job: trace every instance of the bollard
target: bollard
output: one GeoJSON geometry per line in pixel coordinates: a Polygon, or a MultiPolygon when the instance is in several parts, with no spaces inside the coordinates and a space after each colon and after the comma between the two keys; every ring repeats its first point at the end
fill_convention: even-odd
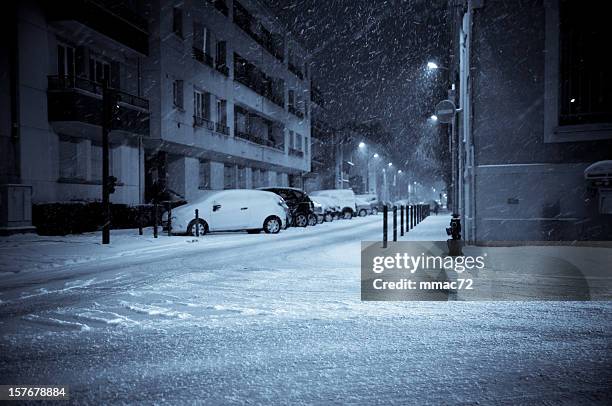
{"type": "Polygon", "coordinates": [[[406,219],[405,226],[405,232],[408,233],[410,228],[409,223],[410,216],[409,214],[409,210],[410,206],[408,204],[405,208],[405,221],[406,219]]]}
{"type": "Polygon", "coordinates": [[[404,236],[404,205],[401,205],[400,208],[400,235],[403,236],[404,236]]]}
{"type": "Polygon", "coordinates": [[[172,203],[170,202],[168,202],[168,215],[167,226],[168,230],[167,231],[167,235],[170,236],[172,235],[172,219],[171,221],[172,215],[172,203]]]}
{"type": "Polygon", "coordinates": [[[393,208],[393,241],[396,242],[397,240],[397,206],[394,205],[393,208]]]}
{"type": "Polygon", "coordinates": [[[154,226],[153,228],[154,238],[158,238],[158,203],[154,203],[154,214],[153,212],[154,220],[154,226]]]}
{"type": "Polygon", "coordinates": [[[195,224],[196,230],[195,228],[196,233],[196,237],[199,237],[199,210],[197,209],[195,209],[195,224]]]}
{"type": "Polygon", "coordinates": [[[387,205],[384,205],[383,208],[383,248],[387,248],[388,230],[388,209],[387,205]]]}
{"type": "Polygon", "coordinates": [[[143,236],[143,232],[142,217],[143,217],[142,212],[142,207],[140,204],[138,207],[138,215],[137,213],[138,218],[137,222],[138,222],[139,235],[143,236]]]}
{"type": "Polygon", "coordinates": [[[410,207],[410,229],[413,229],[414,227],[414,207],[412,204],[410,207]]]}

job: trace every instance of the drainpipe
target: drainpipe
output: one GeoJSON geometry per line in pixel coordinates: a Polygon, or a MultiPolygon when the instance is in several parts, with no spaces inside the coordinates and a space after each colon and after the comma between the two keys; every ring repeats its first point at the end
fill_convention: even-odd
{"type": "Polygon", "coordinates": [[[11,32],[13,39],[10,44],[9,57],[9,71],[10,93],[11,127],[11,141],[13,145],[14,165],[8,180],[11,183],[21,183],[21,174],[20,135],[20,107],[19,84],[19,43],[17,5],[13,4],[9,11],[13,18],[11,18],[9,32],[11,32]]]}

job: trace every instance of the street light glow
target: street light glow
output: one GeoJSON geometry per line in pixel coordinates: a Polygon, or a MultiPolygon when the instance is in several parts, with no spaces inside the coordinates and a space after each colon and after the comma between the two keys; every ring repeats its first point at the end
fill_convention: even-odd
{"type": "Polygon", "coordinates": [[[376,158],[378,158],[380,156],[376,153],[374,153],[373,157],[376,158]]]}
{"type": "Polygon", "coordinates": [[[401,168],[399,171],[398,169],[398,174],[401,174],[402,172],[401,168]]]}
{"type": "Polygon", "coordinates": [[[359,148],[361,149],[365,148],[366,144],[364,142],[360,142],[358,145],[359,148]]]}
{"type": "Polygon", "coordinates": [[[438,118],[434,113],[433,115],[431,115],[430,119],[435,122],[436,120],[437,122],[438,118]]]}
{"type": "Polygon", "coordinates": [[[427,63],[427,68],[430,69],[438,69],[438,65],[435,63],[430,61],[430,62],[427,63]]]}
{"type": "Polygon", "coordinates": [[[388,164],[389,168],[390,167],[393,165],[390,161],[388,164]]]}

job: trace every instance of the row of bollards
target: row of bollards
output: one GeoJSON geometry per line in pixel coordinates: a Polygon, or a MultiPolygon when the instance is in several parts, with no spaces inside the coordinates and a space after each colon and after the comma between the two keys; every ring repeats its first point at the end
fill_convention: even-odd
{"type": "MultiPolygon", "coordinates": [[[[404,236],[407,233],[422,221],[429,215],[430,209],[429,205],[420,204],[418,205],[399,206],[400,218],[400,236],[404,236]]],[[[383,208],[383,248],[387,248],[388,238],[388,213],[389,209],[386,204],[383,208]]],[[[393,242],[397,241],[397,236],[398,232],[397,228],[398,222],[398,206],[393,206],[392,237],[393,242]]]]}

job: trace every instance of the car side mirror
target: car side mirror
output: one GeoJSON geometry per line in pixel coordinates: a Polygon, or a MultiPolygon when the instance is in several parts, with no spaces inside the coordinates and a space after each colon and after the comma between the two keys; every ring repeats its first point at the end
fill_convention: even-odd
{"type": "Polygon", "coordinates": [[[221,209],[222,206],[219,204],[213,204],[213,212],[215,212],[221,209]]]}

